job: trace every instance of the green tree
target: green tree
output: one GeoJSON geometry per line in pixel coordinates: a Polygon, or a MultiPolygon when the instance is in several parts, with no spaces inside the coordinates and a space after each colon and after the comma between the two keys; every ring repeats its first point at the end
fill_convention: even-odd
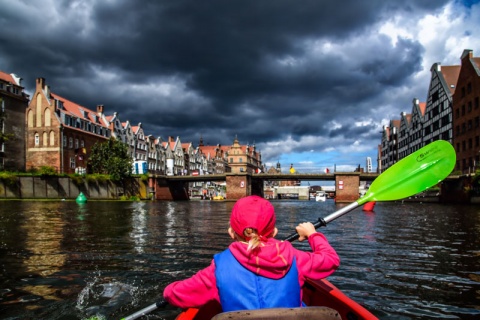
{"type": "Polygon", "coordinates": [[[91,173],[104,174],[108,174],[111,176],[112,180],[119,181],[132,175],[132,167],[133,163],[131,158],[128,153],[128,149],[126,145],[120,141],[117,140],[112,137],[108,141],[101,143],[97,143],[93,146],[88,160],[93,172],[91,173]]]}

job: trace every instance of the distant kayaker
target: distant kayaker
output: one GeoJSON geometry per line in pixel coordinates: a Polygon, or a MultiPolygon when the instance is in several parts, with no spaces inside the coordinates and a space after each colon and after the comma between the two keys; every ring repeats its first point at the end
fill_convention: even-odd
{"type": "Polygon", "coordinates": [[[278,240],[274,238],[278,231],[275,225],[276,218],[273,206],[269,201],[257,196],[248,196],[237,201],[232,210],[228,232],[234,242],[224,251],[216,255],[208,267],[198,272],[190,278],[172,283],[164,289],[164,299],[172,305],[182,308],[199,307],[212,300],[219,301],[224,312],[240,310],[282,307],[301,307],[301,289],[306,278],[319,279],[329,276],[339,267],[340,259],[323,234],[317,231],[311,222],[300,223],[296,228],[300,241],[307,239],[314,252],[305,252],[294,248],[290,242],[278,240]]]}

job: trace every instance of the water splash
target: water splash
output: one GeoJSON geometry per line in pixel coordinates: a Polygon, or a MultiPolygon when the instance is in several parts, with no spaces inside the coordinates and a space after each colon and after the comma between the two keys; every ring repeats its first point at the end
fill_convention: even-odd
{"type": "Polygon", "coordinates": [[[106,319],[108,315],[110,315],[122,307],[133,302],[136,288],[128,284],[118,282],[114,282],[103,284],[97,284],[95,279],[93,282],[87,284],[87,285],[80,293],[77,300],[77,308],[88,317],[98,319],[106,319]]]}

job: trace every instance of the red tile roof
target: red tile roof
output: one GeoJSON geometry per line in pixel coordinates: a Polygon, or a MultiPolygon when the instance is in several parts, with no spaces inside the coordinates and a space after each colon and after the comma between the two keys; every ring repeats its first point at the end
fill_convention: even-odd
{"type": "Polygon", "coordinates": [[[425,115],[426,106],[426,102],[419,102],[419,108],[422,116],[425,115]]]}
{"type": "Polygon", "coordinates": [[[75,103],[56,94],[50,93],[53,98],[62,102],[65,113],[79,118],[88,120],[93,123],[100,125],[106,128],[108,127],[101,117],[96,114],[96,112],[75,103]],[[95,121],[96,118],[99,121],[95,121]]]}
{"type": "Polygon", "coordinates": [[[460,65],[456,65],[452,66],[442,66],[441,68],[441,72],[447,84],[451,94],[453,95],[455,91],[457,82],[459,75],[461,67],[460,65]]]}
{"type": "Polygon", "coordinates": [[[5,81],[8,82],[18,85],[13,77],[9,74],[5,73],[1,71],[0,72],[0,79],[5,81]]]}

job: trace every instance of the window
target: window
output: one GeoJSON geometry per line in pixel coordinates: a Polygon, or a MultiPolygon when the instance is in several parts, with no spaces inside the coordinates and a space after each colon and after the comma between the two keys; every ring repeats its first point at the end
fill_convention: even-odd
{"type": "Polygon", "coordinates": [[[48,109],[45,109],[44,117],[45,119],[45,126],[51,126],[51,113],[50,109],[46,108],[48,109]]]}
{"type": "Polygon", "coordinates": [[[65,136],[63,136],[63,147],[67,147],[67,137],[65,136]]]}
{"type": "Polygon", "coordinates": [[[70,157],[70,168],[75,169],[75,159],[74,157],[70,157]]]}
{"type": "Polygon", "coordinates": [[[75,139],[75,149],[78,149],[79,147],[79,140],[77,139],[75,139]]]}
{"type": "Polygon", "coordinates": [[[35,133],[35,146],[38,146],[40,142],[39,135],[38,133],[35,133]]]}
{"type": "Polygon", "coordinates": [[[69,139],[69,148],[73,148],[73,139],[71,136],[69,139]]]}

